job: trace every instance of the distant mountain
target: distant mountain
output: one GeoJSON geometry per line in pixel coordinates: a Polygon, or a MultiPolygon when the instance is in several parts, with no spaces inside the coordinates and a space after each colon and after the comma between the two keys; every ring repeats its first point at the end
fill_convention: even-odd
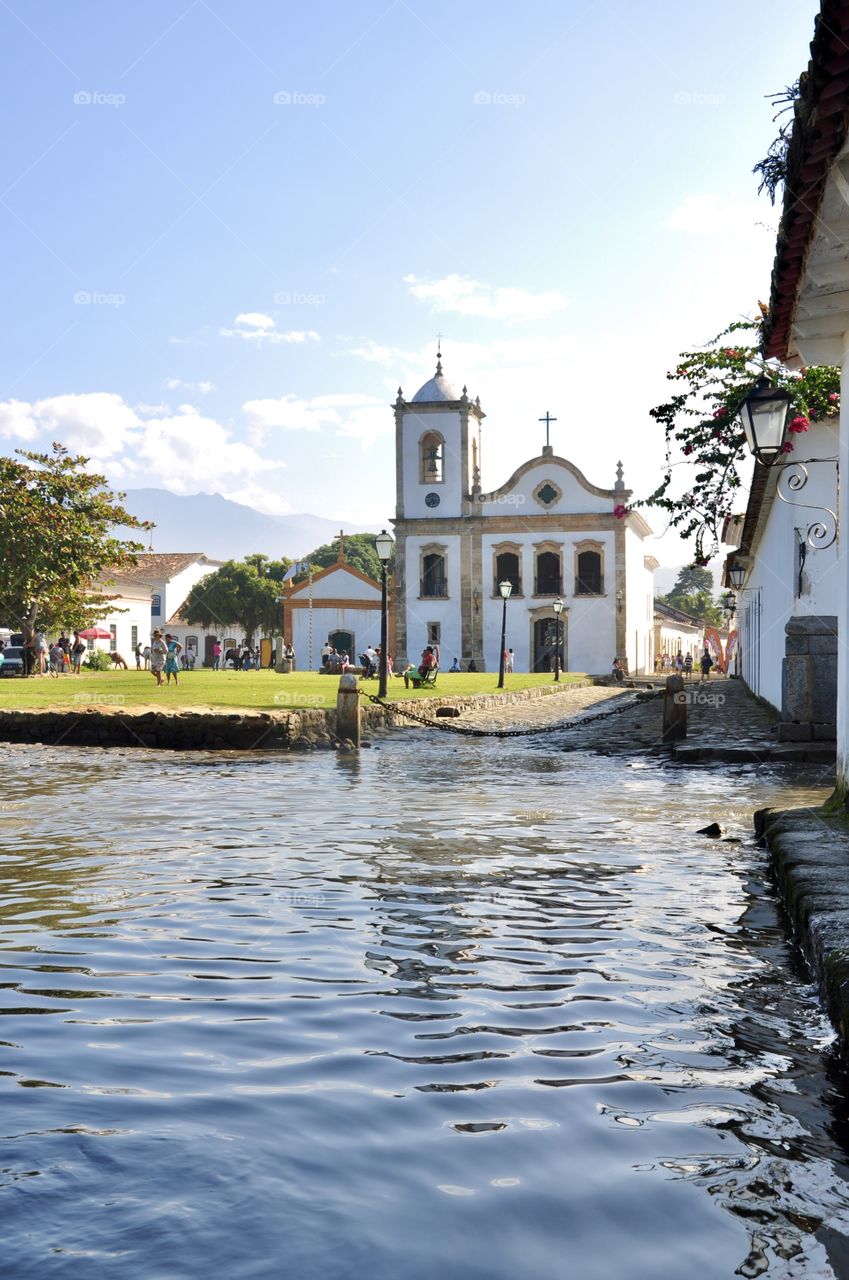
{"type": "Polygon", "coordinates": [[[205,553],[215,559],[241,559],[255,551],[274,557],[286,556],[296,558],[330,541],[343,529],[347,533],[369,532],[368,527],[308,514],[280,516],[267,515],[217,494],[201,494],[182,496],[157,488],[142,488],[127,491],[126,508],[140,519],[151,520],[157,525],[152,534],[153,550],[160,552],[196,551],[205,553]]]}

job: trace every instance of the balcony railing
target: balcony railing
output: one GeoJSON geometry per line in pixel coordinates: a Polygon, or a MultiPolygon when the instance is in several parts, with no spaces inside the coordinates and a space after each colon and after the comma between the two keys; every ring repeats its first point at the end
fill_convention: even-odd
{"type": "Polygon", "coordinates": [[[575,585],[575,595],[604,595],[604,590],[603,579],[599,578],[576,578],[575,585]]]}
{"type": "Polygon", "coordinates": [[[562,579],[561,575],[544,575],[539,577],[535,581],[535,590],[534,594],[537,596],[558,596],[562,594],[562,579]]]}
{"type": "Polygon", "coordinates": [[[446,580],[436,580],[422,579],[420,583],[420,598],[448,598],[448,588],[446,580]]]}

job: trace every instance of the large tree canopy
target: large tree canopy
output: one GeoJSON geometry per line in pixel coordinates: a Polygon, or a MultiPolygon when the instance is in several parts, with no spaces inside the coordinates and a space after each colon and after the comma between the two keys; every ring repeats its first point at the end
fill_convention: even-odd
{"type": "MultiPolygon", "coordinates": [[[[381,572],[380,562],[375,546],[375,534],[360,534],[344,535],[345,560],[352,566],[376,580],[380,582],[381,572]]],[[[315,569],[327,567],[336,563],[339,557],[339,537],[328,543],[321,546],[304,558],[315,569]]],[[[306,575],[298,575],[297,581],[303,581],[306,575]]]]}
{"type": "Polygon", "coordinates": [[[195,584],[181,610],[187,622],[207,628],[225,628],[232,625],[242,626],[246,634],[246,642],[252,645],[254,632],[261,631],[271,634],[279,630],[281,615],[281,583],[289,562],[268,560],[264,555],[249,556],[245,562],[227,561],[216,571],[195,584]]]}
{"type": "Polygon", "coordinates": [[[17,457],[0,457],[0,622],[15,624],[29,640],[36,628],[88,626],[109,609],[110,597],[94,589],[109,573],[135,561],[135,554],[145,549],[142,543],[113,537],[110,531],[117,526],[133,529],[148,529],[153,526],[134,517],[122,505],[125,495],[108,490],[104,476],[87,471],[88,458],[74,455],[57,443],[49,455],[18,450],[17,457]]]}

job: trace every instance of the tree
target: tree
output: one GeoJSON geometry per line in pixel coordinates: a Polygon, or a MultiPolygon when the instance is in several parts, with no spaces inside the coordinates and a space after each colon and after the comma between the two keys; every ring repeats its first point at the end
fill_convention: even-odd
{"type": "Polygon", "coordinates": [[[145,544],[112,536],[114,527],[149,530],[152,523],[139,520],[123,507],[124,494],[108,490],[104,476],[87,472],[88,458],[74,455],[56,442],[50,454],[16,450],[18,457],[0,457],[0,608],[3,620],[15,623],[30,644],[36,628],[88,626],[110,608],[110,597],[98,591],[94,585],[110,571],[133,563],[145,544]]]}
{"type": "Polygon", "coordinates": [[[207,628],[239,625],[245,630],[247,645],[252,645],[254,633],[260,629],[272,634],[279,626],[281,614],[280,603],[280,581],[275,577],[258,571],[257,560],[266,561],[267,557],[252,556],[245,562],[227,561],[216,571],[195,584],[181,610],[187,622],[207,628]]]}
{"type": "Polygon", "coordinates": [[[677,579],[670,592],[659,598],[661,602],[690,615],[709,625],[719,626],[722,622],[722,612],[720,606],[713,596],[713,578],[711,572],[706,568],[698,566],[686,566],[680,570],[677,579]]]}
{"type": "Polygon", "coordinates": [[[764,360],[761,350],[762,319],[734,322],[703,349],[683,353],[667,378],[682,387],[669,401],[650,410],[651,415],[663,427],[666,440],[666,461],[660,485],[643,503],[667,511],[670,527],[677,528],[682,538],[695,537],[695,565],[704,566],[720,547],[725,519],[731,515],[743,484],[743,470],[748,461],[744,436],[737,417],[742,402],[761,374],[792,394],[792,417],[784,450],[789,455],[794,451],[793,438],[807,431],[811,422],[839,414],[839,370],[832,366],[810,366],[797,372],[764,360]],[[677,497],[673,478],[679,468],[684,468],[686,488],[677,497]],[[673,456],[680,448],[681,458],[673,456]]]}
{"type": "MultiPolygon", "coordinates": [[[[380,582],[381,572],[380,561],[376,551],[374,534],[347,534],[344,540],[346,560],[351,566],[380,582]]],[[[321,546],[304,558],[314,569],[327,567],[336,563],[339,557],[339,537],[329,543],[321,546]]],[[[302,574],[295,580],[303,581],[307,575],[302,574]]]]}

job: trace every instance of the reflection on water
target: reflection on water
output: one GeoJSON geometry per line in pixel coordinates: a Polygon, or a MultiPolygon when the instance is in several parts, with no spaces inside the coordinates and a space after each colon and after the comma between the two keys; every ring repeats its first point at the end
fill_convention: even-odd
{"type": "Polygon", "coordinates": [[[558,753],[548,744],[437,739],[413,734],[391,738],[361,757],[157,756],[151,753],[19,749],[6,752],[0,823],[0,1006],[4,1273],[16,1277],[255,1277],[496,1280],[518,1277],[650,1280],[849,1275],[846,1088],[827,1026],[786,939],[766,880],[763,854],[748,841],[752,809],[769,802],[801,803],[815,794],[752,771],[688,772],[645,762],[558,753]],[[692,833],[716,817],[742,844],[703,840],[692,833]]]}

